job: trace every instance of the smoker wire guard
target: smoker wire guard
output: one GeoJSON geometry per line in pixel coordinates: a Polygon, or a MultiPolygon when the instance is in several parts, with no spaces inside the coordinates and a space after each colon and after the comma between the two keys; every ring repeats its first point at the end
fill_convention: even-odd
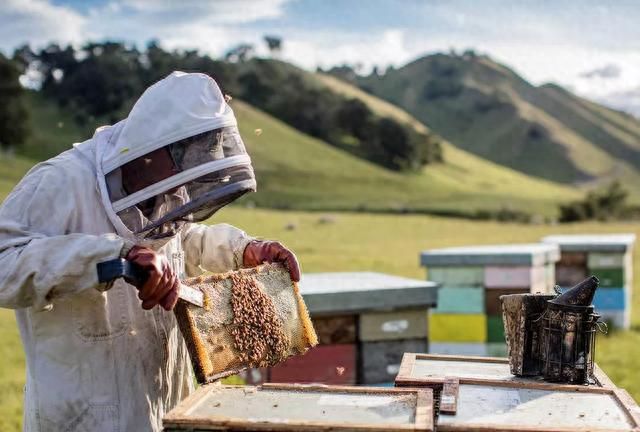
{"type": "MultiPolygon", "coordinates": [[[[562,295],[559,286],[554,286],[555,295],[535,294],[516,294],[501,296],[503,320],[511,373],[517,376],[542,376],[546,381],[557,382],[578,383],[578,381],[562,379],[563,371],[563,366],[570,366],[574,371],[584,369],[584,378],[580,384],[591,385],[595,380],[593,373],[595,361],[596,333],[600,332],[606,335],[608,328],[605,322],[600,321],[601,316],[596,313],[593,306],[579,307],[566,306],[566,311],[575,315],[579,314],[592,319],[582,319],[578,327],[587,327],[582,330],[582,344],[588,354],[584,359],[584,368],[576,367],[579,357],[574,355],[574,361],[569,364],[563,364],[564,344],[560,352],[559,370],[554,378],[548,368],[550,363],[559,363],[549,360],[550,336],[546,336],[545,331],[550,334],[554,329],[547,323],[552,320],[548,316],[550,306],[556,306],[548,302],[562,295]],[[537,299],[539,304],[535,305],[539,310],[528,311],[523,300],[519,308],[524,312],[528,313],[524,316],[518,315],[517,317],[509,316],[503,297],[512,297],[537,299]],[[516,323],[514,318],[524,319],[524,323],[518,322],[514,330],[520,330],[524,333],[514,335],[509,326],[516,323]],[[547,306],[540,310],[542,304],[547,306]],[[546,350],[546,358],[542,353],[546,350]],[[530,368],[535,365],[534,371],[530,368]]],[[[580,348],[574,344],[574,349],[580,348]]],[[[567,330],[562,326],[562,331],[567,330]]]]}

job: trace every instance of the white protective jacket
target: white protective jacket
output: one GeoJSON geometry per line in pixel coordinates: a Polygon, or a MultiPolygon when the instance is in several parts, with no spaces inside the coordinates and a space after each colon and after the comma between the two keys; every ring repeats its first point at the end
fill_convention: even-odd
{"type": "MultiPolygon", "coordinates": [[[[167,137],[188,136],[193,132],[236,121],[229,107],[210,114],[201,104],[216,103],[206,91],[196,97],[185,97],[184,87],[165,85],[167,89],[162,100],[145,100],[147,93],[141,97],[128,118],[114,125],[98,129],[93,137],[56,157],[34,167],[15,188],[0,208],[0,307],[14,308],[27,359],[27,376],[24,399],[24,431],[90,431],[94,432],[159,431],[164,414],[192,391],[194,384],[187,352],[173,314],[157,307],[147,312],[141,308],[136,289],[120,280],[107,292],[98,291],[96,263],[119,257],[124,245],[137,240],[115,214],[105,193],[103,167],[120,154],[115,149],[125,146],[136,152],[145,153],[141,146],[151,146],[167,137]],[[164,115],[154,118],[154,106],[164,115]]],[[[208,226],[191,224],[185,226],[177,236],[152,246],[164,253],[175,266],[186,265],[186,275],[193,276],[204,270],[219,272],[239,268],[244,248],[251,239],[243,232],[229,225],[208,226]]],[[[209,77],[191,78],[190,91],[198,92],[198,80],[210,87],[209,77]]],[[[176,79],[182,75],[174,74],[162,81],[176,79]]]]}

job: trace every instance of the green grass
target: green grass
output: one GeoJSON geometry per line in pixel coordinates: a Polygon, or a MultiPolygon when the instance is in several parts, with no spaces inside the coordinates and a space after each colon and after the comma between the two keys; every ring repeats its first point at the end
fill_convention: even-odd
{"type": "MultiPolygon", "coordinates": [[[[536,241],[546,235],[558,233],[600,233],[633,232],[640,236],[640,227],[636,224],[608,224],[595,223],[554,226],[536,226],[473,221],[418,215],[381,215],[342,213],[332,213],[330,219],[319,213],[280,211],[231,207],[223,210],[214,217],[213,222],[229,222],[255,235],[281,240],[298,253],[303,270],[307,272],[330,271],[355,271],[370,270],[423,279],[425,272],[418,264],[418,254],[422,249],[460,245],[536,241]],[[324,224],[319,220],[324,217],[333,222],[324,224]],[[290,231],[285,227],[292,223],[296,228],[290,231]]],[[[626,388],[636,399],[640,400],[640,382],[637,378],[637,371],[640,364],[640,286],[640,277],[635,277],[633,303],[633,331],[616,332],[606,337],[599,337],[597,356],[598,362],[617,384],[626,388]]],[[[3,366],[0,370],[0,431],[18,430],[21,408],[22,385],[24,378],[24,360],[12,312],[0,309],[0,356],[3,360],[3,366]]],[[[640,254],[636,254],[634,263],[636,274],[640,274],[640,254]]]]}
{"type": "Polygon", "coordinates": [[[233,106],[239,121],[241,132],[254,162],[258,176],[260,193],[254,198],[260,206],[289,209],[314,210],[332,209],[345,210],[388,210],[407,209],[421,211],[446,211],[473,215],[478,210],[517,209],[546,216],[555,216],[557,203],[577,198],[579,194],[575,190],[545,181],[537,180],[514,171],[482,160],[445,143],[445,164],[428,165],[420,174],[402,174],[386,170],[334,148],[323,142],[305,135],[244,103],[236,101],[233,106]],[[257,128],[262,130],[259,136],[254,133],[257,128]]]}
{"type": "MultiPolygon", "coordinates": [[[[260,207],[305,210],[409,210],[473,215],[479,210],[515,209],[550,217],[556,216],[558,203],[579,198],[579,193],[573,189],[533,178],[481,159],[449,144],[444,144],[445,163],[427,166],[420,174],[402,174],[387,170],[339,150],[324,142],[303,134],[272,117],[240,101],[234,100],[232,104],[238,118],[243,137],[250,151],[258,176],[260,193],[253,198],[260,207]],[[253,132],[261,128],[260,136],[253,132]]],[[[35,129],[21,153],[26,156],[41,159],[70,148],[71,143],[84,140],[92,134],[79,126],[57,106],[37,93],[30,93],[29,108],[35,129]]],[[[382,114],[398,117],[402,111],[396,108],[396,112],[382,114]]],[[[100,123],[96,119],[90,127],[100,123]]]]}
{"type": "Polygon", "coordinates": [[[4,198],[13,188],[26,172],[30,169],[33,164],[33,162],[27,159],[4,154],[0,151],[0,165],[2,168],[0,171],[0,203],[4,198]]]}

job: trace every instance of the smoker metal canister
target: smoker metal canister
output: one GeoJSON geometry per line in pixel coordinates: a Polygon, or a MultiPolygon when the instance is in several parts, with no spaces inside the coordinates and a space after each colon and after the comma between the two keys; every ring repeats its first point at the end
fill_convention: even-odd
{"type": "Polygon", "coordinates": [[[601,316],[594,312],[593,306],[579,306],[559,305],[550,300],[547,309],[542,317],[541,346],[540,357],[542,377],[547,381],[580,384],[588,384],[593,381],[593,374],[595,347],[595,336],[598,329],[598,321],[601,316]]]}

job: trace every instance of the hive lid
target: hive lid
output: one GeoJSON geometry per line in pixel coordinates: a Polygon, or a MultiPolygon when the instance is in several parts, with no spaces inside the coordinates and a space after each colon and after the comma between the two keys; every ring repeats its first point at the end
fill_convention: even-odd
{"type": "Polygon", "coordinates": [[[311,314],[327,313],[348,313],[386,309],[419,308],[427,308],[436,304],[437,300],[437,284],[429,281],[413,279],[372,272],[339,272],[335,273],[326,273],[304,274],[300,283],[300,290],[311,314]]]}
{"type": "Polygon", "coordinates": [[[428,250],[421,252],[421,265],[426,266],[468,266],[477,265],[540,266],[557,262],[560,258],[560,252],[558,246],[554,244],[531,243],[533,244],[515,244],[474,246],[456,247],[428,250]]]}
{"type": "Polygon", "coordinates": [[[204,307],[200,308],[180,301],[175,309],[176,317],[187,346],[197,380],[201,383],[208,382],[237,373],[245,368],[271,366],[291,356],[303,353],[309,348],[317,344],[317,338],[303,300],[295,283],[291,281],[288,271],[281,264],[264,264],[258,267],[226,273],[187,279],[184,283],[202,291],[204,295],[204,307]]]}
{"type": "Polygon", "coordinates": [[[636,238],[635,234],[624,233],[626,234],[581,235],[556,235],[544,237],[541,241],[546,244],[557,244],[562,251],[571,252],[613,252],[624,253],[633,248],[636,238]]]}

